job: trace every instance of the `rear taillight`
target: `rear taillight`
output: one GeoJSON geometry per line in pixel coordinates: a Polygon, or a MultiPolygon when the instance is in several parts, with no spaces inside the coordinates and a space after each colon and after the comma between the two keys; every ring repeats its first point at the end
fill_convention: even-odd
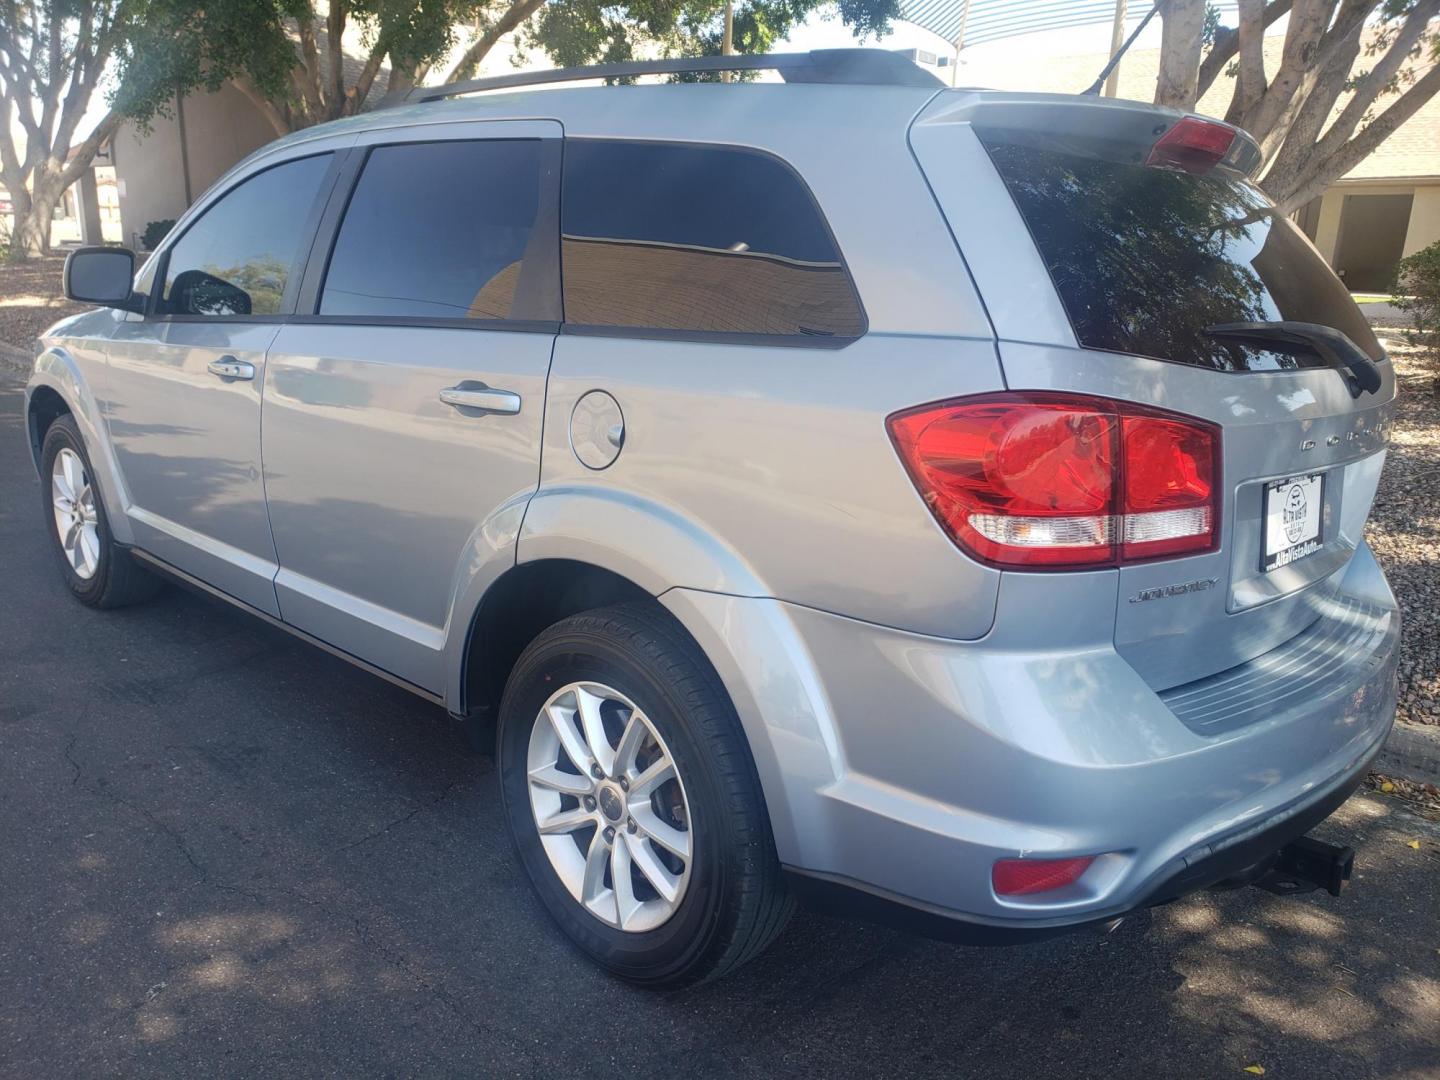
{"type": "Polygon", "coordinates": [[[1224,159],[1236,137],[1238,131],[1228,125],[1187,115],[1166,131],[1154,144],[1146,161],[1147,165],[1175,169],[1195,173],[1206,173],[1224,159]]]}
{"type": "Polygon", "coordinates": [[[1004,393],[930,405],[892,415],[887,422],[893,442],[909,474],[940,524],[962,548],[984,561],[1001,566],[1029,568],[1084,568],[1158,557],[1198,553],[1214,548],[1218,536],[1220,436],[1214,424],[1107,399],[1055,393],[1004,393]]]}
{"type": "Polygon", "coordinates": [[[996,862],[992,869],[992,885],[997,895],[1004,896],[1029,895],[1056,890],[1075,883],[1094,861],[1094,855],[1059,859],[1003,859],[996,862]]]}

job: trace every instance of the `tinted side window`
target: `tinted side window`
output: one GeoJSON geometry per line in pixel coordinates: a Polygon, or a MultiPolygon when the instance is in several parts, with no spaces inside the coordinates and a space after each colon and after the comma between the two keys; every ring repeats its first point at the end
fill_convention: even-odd
{"type": "Polygon", "coordinates": [[[156,310],[160,313],[224,316],[277,314],[281,309],[284,292],[297,263],[307,221],[331,162],[331,155],[323,154],[278,165],[247,179],[208,208],[169,251],[164,288],[156,310]]]}
{"type": "Polygon", "coordinates": [[[533,139],[409,144],[380,147],[371,152],[355,189],[336,240],[320,302],[319,314],[474,319],[503,319],[510,317],[539,208],[541,142],[533,139]]]}
{"type": "Polygon", "coordinates": [[[777,160],[757,152],[715,147],[576,140],[566,142],[562,203],[562,272],[567,323],[683,331],[854,337],[864,332],[864,317],[837,248],[815,204],[795,174],[777,160]]]}

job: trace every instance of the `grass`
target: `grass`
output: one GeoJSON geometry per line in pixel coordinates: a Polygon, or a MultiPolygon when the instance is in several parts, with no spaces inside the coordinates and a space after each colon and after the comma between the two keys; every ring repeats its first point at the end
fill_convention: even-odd
{"type": "Polygon", "coordinates": [[[1390,303],[1392,299],[1391,294],[1365,293],[1357,292],[1352,294],[1352,297],[1357,304],[1390,303]]]}

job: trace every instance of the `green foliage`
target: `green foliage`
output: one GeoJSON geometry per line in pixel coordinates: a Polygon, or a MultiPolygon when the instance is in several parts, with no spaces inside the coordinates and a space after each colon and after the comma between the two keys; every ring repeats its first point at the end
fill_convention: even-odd
{"type": "Polygon", "coordinates": [[[124,76],[116,82],[110,100],[144,128],[157,116],[171,116],[175,95],[200,90],[217,91],[233,76],[245,71],[267,96],[282,98],[288,91],[287,72],[297,59],[294,47],[286,32],[284,19],[292,14],[293,0],[230,0],[202,6],[187,0],[148,0],[148,17],[123,44],[117,59],[124,76]]]}
{"type": "Polygon", "coordinates": [[[1430,350],[1440,352],[1440,241],[1403,259],[1397,266],[1392,303],[1411,317],[1414,328],[1410,335],[1430,350]]]}
{"type": "MultiPolygon", "coordinates": [[[[553,0],[543,6],[521,36],[521,45],[545,52],[560,66],[619,61],[643,55],[718,55],[722,49],[725,0],[632,0],[618,5],[607,0],[553,0]]],[[[736,0],[733,18],[733,45],[740,54],[766,52],[813,12],[839,18],[860,39],[885,33],[900,13],[897,0],[763,0],[736,0]]],[[[680,76],[683,82],[700,76],[680,76]]]]}
{"type": "Polygon", "coordinates": [[[1204,15],[1202,34],[1202,47],[1208,49],[1213,46],[1222,27],[1220,10],[1214,3],[1207,0],[1204,15]]]}
{"type": "Polygon", "coordinates": [[[482,22],[487,12],[508,10],[509,0],[493,3],[482,0],[220,0],[200,5],[191,0],[140,0],[148,10],[144,25],[126,41],[122,59],[125,77],[114,89],[113,102],[143,125],[170,112],[175,94],[198,90],[216,91],[228,81],[243,78],[262,96],[278,106],[294,128],[353,113],[360,103],[344,96],[355,87],[347,79],[341,95],[334,94],[328,56],[319,55],[314,72],[305,72],[303,47],[298,33],[302,25],[314,32],[318,54],[325,54],[324,34],[334,5],[341,5],[342,25],[359,28],[364,49],[395,70],[415,72],[444,57],[457,43],[457,28],[482,22]]]}
{"type": "Polygon", "coordinates": [[[146,250],[151,251],[155,250],[176,223],[175,219],[162,219],[147,223],[140,237],[141,243],[146,250]]]}
{"type": "MultiPolygon", "coordinates": [[[[356,27],[373,64],[417,77],[451,54],[458,44],[495,35],[519,21],[521,43],[544,52],[559,65],[625,60],[641,55],[717,54],[721,51],[724,0],[547,0],[535,10],[538,0],[208,0],[26,0],[16,6],[0,2],[0,37],[34,37],[29,9],[59,13],[59,52],[63,57],[94,48],[95,26],[106,26],[110,105],[146,129],[157,116],[170,116],[176,96],[199,90],[216,91],[230,81],[242,80],[247,91],[275,105],[277,129],[292,129],[351,114],[361,106],[352,66],[337,94],[323,37],[334,15],[346,26],[356,27]],[[306,66],[305,41],[314,42],[315,62],[306,66]]],[[[737,53],[765,51],[814,11],[823,10],[839,18],[861,38],[884,32],[899,14],[898,0],[735,0],[734,42],[737,53]]]]}

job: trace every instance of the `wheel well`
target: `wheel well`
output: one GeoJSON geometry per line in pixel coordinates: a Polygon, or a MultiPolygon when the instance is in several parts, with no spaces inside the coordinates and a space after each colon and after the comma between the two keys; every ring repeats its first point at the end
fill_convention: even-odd
{"type": "Polygon", "coordinates": [[[70,414],[71,410],[59,393],[52,388],[45,386],[39,386],[32,393],[29,405],[29,427],[32,455],[38,467],[44,439],[49,427],[59,416],[70,414]]]}
{"type": "Polygon", "coordinates": [[[470,630],[462,691],[463,710],[468,713],[498,708],[507,678],[525,647],[546,628],[575,613],[626,601],[652,599],[650,594],[624,577],[589,564],[567,560],[544,560],[513,567],[488,589],[470,630]]]}

